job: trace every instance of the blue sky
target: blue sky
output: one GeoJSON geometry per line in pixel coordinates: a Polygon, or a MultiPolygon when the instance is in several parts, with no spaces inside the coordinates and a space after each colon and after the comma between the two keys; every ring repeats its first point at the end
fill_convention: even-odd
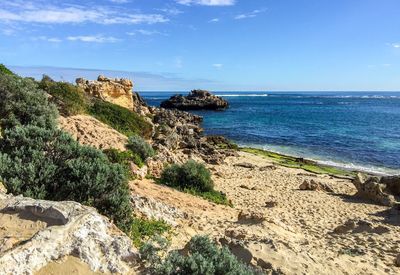
{"type": "Polygon", "coordinates": [[[134,78],[137,90],[186,90],[197,88],[216,90],[275,90],[279,91],[296,90],[400,90],[400,0],[137,0],[66,1],[50,0],[23,1],[19,0],[1,0],[0,5],[0,62],[10,66],[16,71],[24,75],[39,76],[43,73],[70,81],[79,76],[94,77],[99,73],[134,78]]]}

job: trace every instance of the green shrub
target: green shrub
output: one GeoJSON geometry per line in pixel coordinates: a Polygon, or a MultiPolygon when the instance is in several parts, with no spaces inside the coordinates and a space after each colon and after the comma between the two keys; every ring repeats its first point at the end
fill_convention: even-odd
{"type": "Polygon", "coordinates": [[[50,100],[56,104],[61,114],[68,116],[80,114],[85,113],[88,107],[88,101],[85,96],[83,92],[81,92],[77,86],[68,83],[62,82],[55,82],[47,76],[43,76],[43,79],[38,86],[52,96],[50,100]]]}
{"type": "Polygon", "coordinates": [[[130,237],[133,241],[133,242],[136,247],[140,247],[147,241],[152,238],[163,234],[171,230],[171,226],[164,221],[160,220],[153,219],[149,220],[139,218],[135,218],[131,226],[130,237]]]}
{"type": "Polygon", "coordinates": [[[161,275],[178,275],[183,274],[212,275],[220,275],[224,274],[237,275],[246,275],[261,274],[239,261],[226,247],[220,248],[207,237],[203,236],[194,236],[188,244],[188,249],[187,256],[185,256],[176,251],[169,252],[165,258],[159,256],[163,250],[166,250],[167,245],[163,242],[161,242],[155,246],[149,243],[145,244],[140,250],[142,259],[146,262],[146,266],[150,274],[161,275]]]}
{"type": "Polygon", "coordinates": [[[205,192],[200,192],[194,189],[184,189],[181,191],[197,196],[202,197],[202,198],[214,203],[223,205],[227,205],[233,207],[233,205],[231,201],[227,198],[225,193],[219,191],[213,190],[205,192]]]}
{"type": "Polygon", "coordinates": [[[135,135],[143,136],[145,138],[150,138],[152,133],[152,125],[139,115],[123,107],[107,102],[99,100],[94,100],[93,105],[89,109],[89,114],[120,132],[128,136],[135,135]]]}
{"type": "Polygon", "coordinates": [[[121,151],[117,149],[113,148],[109,149],[102,150],[106,155],[108,157],[109,161],[113,163],[117,163],[125,166],[129,166],[130,162],[132,162],[138,166],[140,168],[144,166],[144,163],[139,155],[131,151],[132,150],[121,151]]]}
{"type": "Polygon", "coordinates": [[[0,123],[3,129],[24,125],[33,125],[45,128],[54,128],[56,124],[57,111],[55,107],[49,103],[44,92],[39,90],[36,83],[29,79],[23,79],[17,76],[13,75],[0,74],[0,123]]]}
{"type": "Polygon", "coordinates": [[[134,136],[130,136],[128,140],[128,144],[126,146],[128,149],[138,154],[142,159],[144,161],[148,158],[154,156],[155,152],[151,145],[147,143],[144,139],[137,135],[132,135],[134,136]]]}
{"type": "Polygon", "coordinates": [[[16,195],[21,194],[34,198],[60,201],[65,200],[72,200],[97,208],[99,212],[114,220],[117,225],[125,231],[129,231],[132,218],[132,209],[130,203],[130,196],[125,173],[123,167],[117,164],[111,164],[103,153],[97,149],[80,145],[67,134],[57,129],[47,129],[34,126],[23,126],[4,131],[4,137],[0,141],[0,180],[5,184],[8,191],[16,195]]]}
{"type": "Polygon", "coordinates": [[[14,75],[14,73],[5,66],[6,65],[0,64],[0,74],[10,75],[14,75]]]}
{"type": "Polygon", "coordinates": [[[160,183],[177,189],[184,192],[201,197],[214,203],[232,206],[232,203],[229,201],[224,193],[214,190],[214,185],[209,171],[203,164],[197,163],[193,160],[189,160],[189,161],[182,165],[173,164],[165,168],[159,180],[160,183]]]}
{"type": "Polygon", "coordinates": [[[192,160],[190,160],[182,165],[174,164],[164,169],[161,178],[161,183],[162,183],[168,186],[178,188],[183,190],[186,189],[192,189],[199,192],[206,192],[213,191],[213,182],[209,170],[202,164],[196,162],[192,160]]]}

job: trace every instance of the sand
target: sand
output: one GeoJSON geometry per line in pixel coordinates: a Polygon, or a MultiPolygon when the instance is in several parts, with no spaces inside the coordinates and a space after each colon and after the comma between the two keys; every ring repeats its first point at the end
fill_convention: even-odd
{"type": "Polygon", "coordinates": [[[396,256],[400,253],[400,218],[387,215],[387,207],[372,204],[354,196],[356,190],[350,180],[315,174],[296,169],[274,166],[270,160],[251,154],[241,152],[239,157],[229,157],[224,165],[210,166],[217,189],[223,191],[234,204],[234,208],[214,204],[181,192],[157,185],[148,180],[131,183],[134,192],[180,209],[186,216],[174,230],[172,242],[175,247],[183,246],[190,237],[197,234],[205,234],[229,244],[236,254],[240,255],[250,263],[287,274],[400,274],[400,269],[394,265],[396,256]],[[329,185],[335,192],[299,190],[299,186],[306,180],[312,180],[329,185]],[[239,222],[237,217],[241,211],[250,211],[264,217],[264,221],[251,224],[239,222]],[[346,227],[342,227],[339,234],[334,233],[335,228],[345,225],[349,220],[355,220],[354,229],[345,231],[346,227]],[[254,164],[255,168],[236,167],[235,164],[244,162],[254,164]]]}
{"type": "Polygon", "coordinates": [[[87,264],[83,262],[78,258],[73,256],[69,256],[59,261],[50,263],[34,274],[37,275],[68,275],[72,274],[77,275],[95,275],[104,274],[106,273],[93,272],[87,264]]]}

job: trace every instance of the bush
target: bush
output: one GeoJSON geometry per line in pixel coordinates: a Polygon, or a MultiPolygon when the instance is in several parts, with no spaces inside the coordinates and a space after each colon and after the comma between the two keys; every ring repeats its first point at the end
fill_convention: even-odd
{"type": "Polygon", "coordinates": [[[14,75],[14,73],[5,66],[6,65],[0,64],[0,74],[10,75],[14,75]]]}
{"type": "Polygon", "coordinates": [[[80,114],[85,113],[88,108],[88,100],[86,99],[84,94],[80,91],[78,87],[68,83],[62,82],[54,82],[52,79],[45,75],[38,86],[52,96],[51,101],[56,104],[61,114],[68,116],[80,114]]]}
{"type": "Polygon", "coordinates": [[[213,182],[209,170],[202,164],[196,162],[192,160],[190,160],[182,165],[174,164],[164,169],[161,178],[161,183],[162,183],[168,186],[180,189],[191,189],[200,192],[206,192],[213,191],[213,182]]]}
{"type": "Polygon", "coordinates": [[[105,155],[98,150],[90,147],[81,146],[67,134],[57,129],[47,129],[34,126],[24,126],[6,130],[3,138],[0,142],[0,180],[5,184],[8,191],[16,195],[21,194],[34,198],[60,201],[65,200],[72,200],[97,208],[99,212],[114,220],[117,225],[124,231],[129,232],[132,212],[130,201],[130,196],[124,169],[119,164],[111,164],[105,155]]]}
{"type": "Polygon", "coordinates": [[[144,139],[137,135],[132,135],[134,136],[130,136],[128,140],[128,144],[126,146],[128,149],[138,154],[144,162],[147,158],[154,156],[155,152],[151,145],[147,143],[144,139]]]}
{"type": "Polygon", "coordinates": [[[106,149],[103,151],[106,155],[108,158],[110,162],[120,164],[124,166],[128,166],[129,167],[130,162],[132,162],[136,164],[140,168],[144,166],[144,163],[139,155],[129,150],[123,151],[121,151],[117,149],[111,148],[113,149],[106,149]]]}
{"type": "Polygon", "coordinates": [[[131,226],[130,235],[131,240],[132,239],[135,246],[139,247],[143,246],[144,242],[152,238],[163,234],[171,230],[171,226],[162,220],[158,220],[154,219],[148,220],[139,218],[135,218],[131,226]]]}
{"type": "Polygon", "coordinates": [[[214,190],[214,185],[209,171],[203,164],[197,163],[193,160],[189,160],[189,161],[182,165],[173,164],[165,168],[159,180],[160,183],[177,189],[184,192],[201,197],[212,202],[225,205],[232,206],[232,203],[229,201],[224,193],[214,190]]]}
{"type": "Polygon", "coordinates": [[[6,128],[11,128],[15,126],[28,125],[33,125],[45,128],[52,128],[56,127],[57,110],[53,105],[49,103],[44,92],[39,90],[36,83],[29,79],[23,79],[14,75],[0,74],[0,123],[3,129],[6,128]]]}
{"type": "Polygon", "coordinates": [[[195,274],[201,275],[205,274],[210,275],[216,274],[245,275],[259,274],[255,270],[245,265],[236,258],[226,247],[220,248],[207,237],[203,236],[194,236],[188,244],[188,251],[187,256],[182,255],[176,251],[169,252],[163,260],[159,255],[162,250],[166,250],[166,246],[162,241],[157,247],[149,243],[143,246],[140,250],[141,256],[146,262],[150,274],[162,275],[195,274]]]}
{"type": "Polygon", "coordinates": [[[142,136],[145,138],[150,138],[152,133],[152,125],[139,115],[123,107],[107,102],[99,100],[94,100],[93,105],[89,109],[89,114],[120,132],[128,136],[137,135],[142,136]]]}

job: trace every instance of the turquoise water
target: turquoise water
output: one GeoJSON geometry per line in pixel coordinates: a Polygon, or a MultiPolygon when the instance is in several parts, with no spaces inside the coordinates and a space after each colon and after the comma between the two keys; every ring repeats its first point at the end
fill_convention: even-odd
{"type": "MultiPolygon", "coordinates": [[[[299,93],[287,93],[271,92],[265,93],[243,92],[215,92],[229,101],[231,107],[227,110],[218,112],[208,111],[193,112],[204,117],[203,126],[207,134],[214,134],[226,136],[241,145],[251,146],[300,157],[310,158],[323,163],[355,169],[391,174],[400,174],[400,93],[390,92],[324,93],[309,92],[299,93]]],[[[174,93],[144,92],[143,96],[150,105],[158,106],[162,100],[170,97],[174,93]]]]}

